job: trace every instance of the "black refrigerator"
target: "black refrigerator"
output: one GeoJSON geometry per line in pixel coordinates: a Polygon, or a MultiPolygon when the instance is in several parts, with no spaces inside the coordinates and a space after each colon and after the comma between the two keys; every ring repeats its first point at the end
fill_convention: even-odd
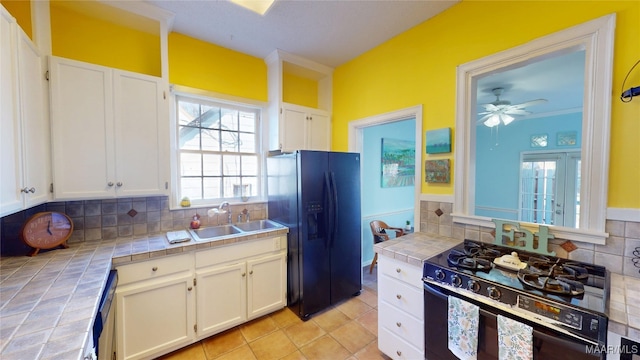
{"type": "Polygon", "coordinates": [[[360,153],[309,151],[300,150],[293,153],[272,155],[267,158],[268,218],[289,227],[288,240],[288,280],[287,293],[288,305],[303,321],[315,313],[352,296],[361,294],[361,244],[360,153]]]}

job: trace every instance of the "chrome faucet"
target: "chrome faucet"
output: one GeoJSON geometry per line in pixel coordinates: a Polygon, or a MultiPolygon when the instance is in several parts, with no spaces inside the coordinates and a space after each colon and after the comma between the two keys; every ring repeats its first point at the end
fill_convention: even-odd
{"type": "Polygon", "coordinates": [[[226,201],[225,201],[220,204],[218,209],[220,213],[227,213],[227,219],[229,224],[233,223],[232,222],[232,214],[230,210],[229,203],[226,201]]]}

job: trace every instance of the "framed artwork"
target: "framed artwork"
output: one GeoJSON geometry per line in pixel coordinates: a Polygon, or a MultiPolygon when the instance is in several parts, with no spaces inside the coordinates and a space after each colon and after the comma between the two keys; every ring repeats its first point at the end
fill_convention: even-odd
{"type": "Polygon", "coordinates": [[[381,171],[381,187],[397,187],[414,185],[415,169],[415,141],[402,140],[386,138],[382,138],[381,171]]]}
{"type": "Polygon", "coordinates": [[[451,152],[451,128],[443,128],[441,129],[431,130],[426,132],[426,153],[429,154],[443,153],[447,153],[451,152]]]}
{"type": "Polygon", "coordinates": [[[530,146],[533,147],[547,147],[548,143],[548,135],[546,134],[539,134],[537,135],[531,135],[530,140],[530,146]]]}
{"type": "Polygon", "coordinates": [[[576,139],[577,135],[577,131],[573,131],[569,132],[558,132],[557,135],[557,146],[572,146],[576,145],[577,141],[576,139]]]}
{"type": "Polygon", "coordinates": [[[444,160],[425,160],[425,181],[429,183],[450,183],[450,162],[449,158],[444,160]]]}

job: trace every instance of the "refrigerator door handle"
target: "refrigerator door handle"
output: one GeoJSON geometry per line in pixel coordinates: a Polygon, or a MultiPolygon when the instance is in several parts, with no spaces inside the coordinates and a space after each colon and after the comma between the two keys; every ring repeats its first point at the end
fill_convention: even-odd
{"type": "Polygon", "coordinates": [[[328,172],[325,172],[325,186],[326,192],[324,192],[324,196],[325,208],[323,212],[325,216],[324,215],[324,220],[325,232],[325,248],[329,247],[331,242],[331,237],[333,234],[332,227],[333,229],[332,219],[333,221],[333,199],[331,195],[331,184],[328,172]]]}
{"type": "Polygon", "coordinates": [[[331,187],[332,191],[331,195],[333,199],[332,214],[333,222],[331,230],[332,235],[330,245],[332,247],[334,242],[337,237],[337,233],[338,213],[339,209],[338,208],[338,196],[336,183],[335,176],[334,172],[331,172],[331,187]]]}

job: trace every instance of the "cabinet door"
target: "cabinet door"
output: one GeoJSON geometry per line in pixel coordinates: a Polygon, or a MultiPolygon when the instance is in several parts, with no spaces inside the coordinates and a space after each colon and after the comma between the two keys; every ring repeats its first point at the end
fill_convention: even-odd
{"type": "Polygon", "coordinates": [[[15,21],[4,8],[0,6],[0,77],[3,81],[0,81],[0,158],[2,166],[0,170],[0,216],[22,208],[22,195],[20,191],[21,179],[21,153],[19,143],[20,135],[17,90],[17,55],[15,49],[15,21]]]}
{"type": "Polygon", "coordinates": [[[248,301],[248,318],[252,319],[282,308],[286,305],[286,255],[283,253],[273,255],[253,260],[247,261],[248,281],[248,301]]]}
{"type": "Polygon", "coordinates": [[[307,150],[330,151],[330,119],[328,115],[316,113],[310,113],[309,116],[310,119],[308,123],[308,143],[307,150]]]}
{"type": "Polygon", "coordinates": [[[51,61],[50,72],[51,100],[52,148],[54,193],[55,199],[114,197],[115,191],[113,136],[112,91],[111,71],[107,68],[70,60],[53,57],[51,61]]]}
{"type": "Polygon", "coordinates": [[[208,336],[242,323],[247,320],[246,303],[246,267],[245,262],[241,263],[211,268],[196,272],[197,286],[197,311],[198,337],[208,336]]]}
{"type": "Polygon", "coordinates": [[[46,202],[49,197],[49,184],[51,180],[50,135],[48,116],[46,111],[44,74],[42,66],[42,59],[38,51],[29,38],[23,31],[19,29],[18,40],[20,106],[22,133],[23,165],[23,175],[22,188],[27,188],[28,192],[24,193],[26,208],[46,202]]]}
{"type": "Polygon", "coordinates": [[[148,281],[126,286],[116,291],[117,315],[116,328],[118,359],[132,359],[151,358],[189,344],[195,339],[195,296],[193,286],[193,278],[191,274],[173,278],[163,281],[148,281]]]}
{"type": "Polygon", "coordinates": [[[164,109],[166,102],[163,98],[163,91],[160,79],[155,77],[114,70],[115,147],[116,159],[116,190],[118,196],[134,196],[167,194],[168,190],[164,183],[168,181],[167,166],[168,158],[163,151],[168,146],[168,117],[164,109]]]}
{"type": "Polygon", "coordinates": [[[290,151],[306,149],[307,125],[307,113],[299,110],[283,107],[281,116],[282,120],[280,127],[280,133],[281,151],[290,151]]]}

